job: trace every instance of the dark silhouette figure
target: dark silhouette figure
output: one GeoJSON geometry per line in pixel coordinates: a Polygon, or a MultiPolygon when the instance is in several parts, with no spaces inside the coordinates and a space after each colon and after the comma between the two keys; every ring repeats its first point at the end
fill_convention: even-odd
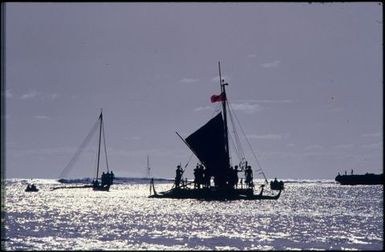
{"type": "Polygon", "coordinates": [[[101,176],[101,186],[103,186],[107,184],[107,179],[108,179],[106,174],[105,173],[104,171],[101,176]]]}
{"type": "Polygon", "coordinates": [[[204,183],[204,172],[203,165],[199,164],[197,164],[196,168],[194,170],[194,188],[196,188],[200,189],[201,185],[205,184],[204,183]]]}
{"type": "Polygon", "coordinates": [[[181,169],[181,165],[178,165],[177,167],[175,181],[175,187],[178,188],[180,187],[180,185],[182,177],[183,172],[184,172],[182,168],[181,169]]]}
{"type": "Polygon", "coordinates": [[[27,192],[37,192],[38,191],[37,187],[33,184],[28,184],[26,189],[24,190],[27,192]]]}
{"type": "Polygon", "coordinates": [[[203,183],[205,188],[206,188],[210,187],[210,183],[211,177],[208,172],[207,168],[203,167],[203,166],[202,164],[203,183]]]}
{"type": "Polygon", "coordinates": [[[110,180],[110,185],[114,184],[113,183],[113,181],[115,177],[114,173],[111,171],[110,174],[111,182],[110,180]]]}
{"type": "Polygon", "coordinates": [[[254,187],[253,180],[253,173],[251,167],[252,166],[247,166],[245,170],[245,183],[249,188],[253,188],[254,187]]]}
{"type": "Polygon", "coordinates": [[[93,187],[99,187],[99,181],[97,179],[93,181],[93,187]]]}

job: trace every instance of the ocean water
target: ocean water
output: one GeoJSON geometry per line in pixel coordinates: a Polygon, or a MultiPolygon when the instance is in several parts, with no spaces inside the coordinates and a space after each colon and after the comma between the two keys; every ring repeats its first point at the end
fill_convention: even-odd
{"type": "MultiPolygon", "coordinates": [[[[113,185],[109,192],[95,192],[90,189],[49,190],[54,186],[58,186],[57,182],[47,179],[33,180],[40,190],[36,193],[24,193],[28,180],[18,179],[7,179],[2,221],[4,236],[2,247],[8,250],[171,250],[280,250],[292,249],[351,250],[382,250],[384,234],[383,225],[383,186],[342,186],[330,181],[291,181],[285,184],[285,189],[278,200],[248,201],[210,201],[166,199],[149,199],[149,185],[145,182],[129,181],[113,185]]],[[[156,184],[157,192],[171,188],[170,183],[156,184]]]]}

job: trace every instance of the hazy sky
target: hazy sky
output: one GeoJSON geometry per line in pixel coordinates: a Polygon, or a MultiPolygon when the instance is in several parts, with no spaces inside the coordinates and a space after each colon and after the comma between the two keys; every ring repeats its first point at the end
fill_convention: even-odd
{"type": "MultiPolygon", "coordinates": [[[[117,176],[146,176],[146,156],[149,155],[152,174],[159,177],[174,177],[176,164],[185,165],[192,153],[177,136],[175,131],[186,137],[208,121],[218,108],[218,104],[210,103],[210,96],[219,92],[217,63],[221,62],[222,74],[229,85],[227,89],[230,103],[267,177],[334,179],[337,173],[354,169],[355,173],[382,172],[383,162],[383,43],[382,36],[383,22],[382,4],[372,3],[76,3],[7,3],[5,13],[5,64],[6,68],[5,87],[2,97],[6,102],[6,151],[6,176],[21,178],[57,178],[90,130],[103,107],[109,166],[117,176]]],[[[72,170],[70,177],[94,176],[96,164],[96,140],[84,153],[72,170]]],[[[243,148],[252,166],[256,169],[256,163],[246,143],[243,148]]],[[[190,178],[197,160],[194,156],[185,174],[190,178]]],[[[232,155],[232,163],[238,163],[236,155],[232,155]]]]}

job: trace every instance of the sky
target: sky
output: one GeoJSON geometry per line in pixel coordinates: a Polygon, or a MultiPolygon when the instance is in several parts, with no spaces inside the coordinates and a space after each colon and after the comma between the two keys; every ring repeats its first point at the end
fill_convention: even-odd
{"type": "MultiPolygon", "coordinates": [[[[191,178],[197,160],[176,133],[186,137],[203,125],[219,111],[219,103],[210,103],[210,96],[219,93],[218,61],[221,65],[222,76],[227,83],[227,94],[234,116],[240,123],[242,130],[237,129],[246,158],[255,170],[258,161],[267,178],[292,179],[334,179],[338,172],[379,173],[383,171],[383,22],[382,4],[374,2],[354,3],[91,3],[5,3],[5,74],[1,97],[5,100],[5,152],[6,178],[57,178],[70,161],[98,118],[102,107],[109,167],[118,176],[142,177],[146,175],[148,155],[152,177],[174,178],[176,165],[189,163],[184,176],[191,178]]],[[[97,135],[84,151],[68,176],[74,178],[96,176],[97,135]]],[[[231,160],[234,165],[239,162],[230,141],[231,160]]],[[[263,178],[255,171],[255,178],[263,178]]]]}

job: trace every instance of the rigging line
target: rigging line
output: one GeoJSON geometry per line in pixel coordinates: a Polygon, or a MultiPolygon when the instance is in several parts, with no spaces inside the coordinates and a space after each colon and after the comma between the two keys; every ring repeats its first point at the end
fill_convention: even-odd
{"type": "Polygon", "coordinates": [[[179,137],[186,145],[198,159],[202,164],[204,164],[199,158],[197,154],[195,152],[186,141],[178,132],[175,132],[179,137]]]}
{"type": "Polygon", "coordinates": [[[229,139],[230,138],[232,145],[233,146],[234,146],[235,153],[236,153],[239,160],[241,160],[241,156],[237,147],[235,143],[232,135],[230,133],[229,137],[230,135],[229,139]]]}
{"type": "Polygon", "coordinates": [[[234,122],[232,113],[233,114],[232,108],[231,108],[229,103],[228,103],[230,119],[232,124],[233,131],[236,143],[238,146],[238,147],[240,154],[241,157],[240,160],[245,157],[241,142],[238,134],[236,130],[236,124],[234,122]]]}
{"type": "Polygon", "coordinates": [[[106,142],[105,138],[104,123],[104,119],[103,121],[102,127],[103,139],[104,147],[106,161],[107,171],[108,173],[109,171],[108,161],[107,154],[106,142]]]}
{"type": "MultiPolygon", "coordinates": [[[[94,155],[95,155],[93,168],[96,167],[97,167],[98,157],[98,150],[99,149],[95,148],[95,152],[94,155]]],[[[97,181],[98,179],[96,176],[94,180],[97,181]]]]}
{"type": "Polygon", "coordinates": [[[192,158],[194,155],[194,153],[191,153],[190,157],[184,168],[186,169],[186,168],[190,162],[192,158]]]}
{"type": "Polygon", "coordinates": [[[246,141],[248,144],[254,157],[257,164],[261,170],[261,172],[264,178],[266,183],[268,183],[267,179],[260,164],[254,151],[251,144],[250,143],[237,117],[235,113],[234,112],[234,116],[237,121],[240,128],[246,140],[246,141]]]}
{"type": "Polygon", "coordinates": [[[230,118],[232,125],[235,138],[236,142],[236,143],[238,146],[241,156],[240,160],[244,159],[245,157],[245,156],[241,142],[238,134],[236,130],[236,124],[234,123],[233,114],[235,114],[232,109],[230,105],[230,103],[226,102],[228,103],[230,118]]]}
{"type": "Polygon", "coordinates": [[[84,148],[89,142],[91,138],[96,131],[97,127],[98,129],[99,120],[97,120],[86,137],[81,144],[70,161],[62,171],[60,175],[59,174],[59,178],[63,178],[68,175],[68,174],[71,170],[73,167],[73,166],[79,157],[84,148]]]}

